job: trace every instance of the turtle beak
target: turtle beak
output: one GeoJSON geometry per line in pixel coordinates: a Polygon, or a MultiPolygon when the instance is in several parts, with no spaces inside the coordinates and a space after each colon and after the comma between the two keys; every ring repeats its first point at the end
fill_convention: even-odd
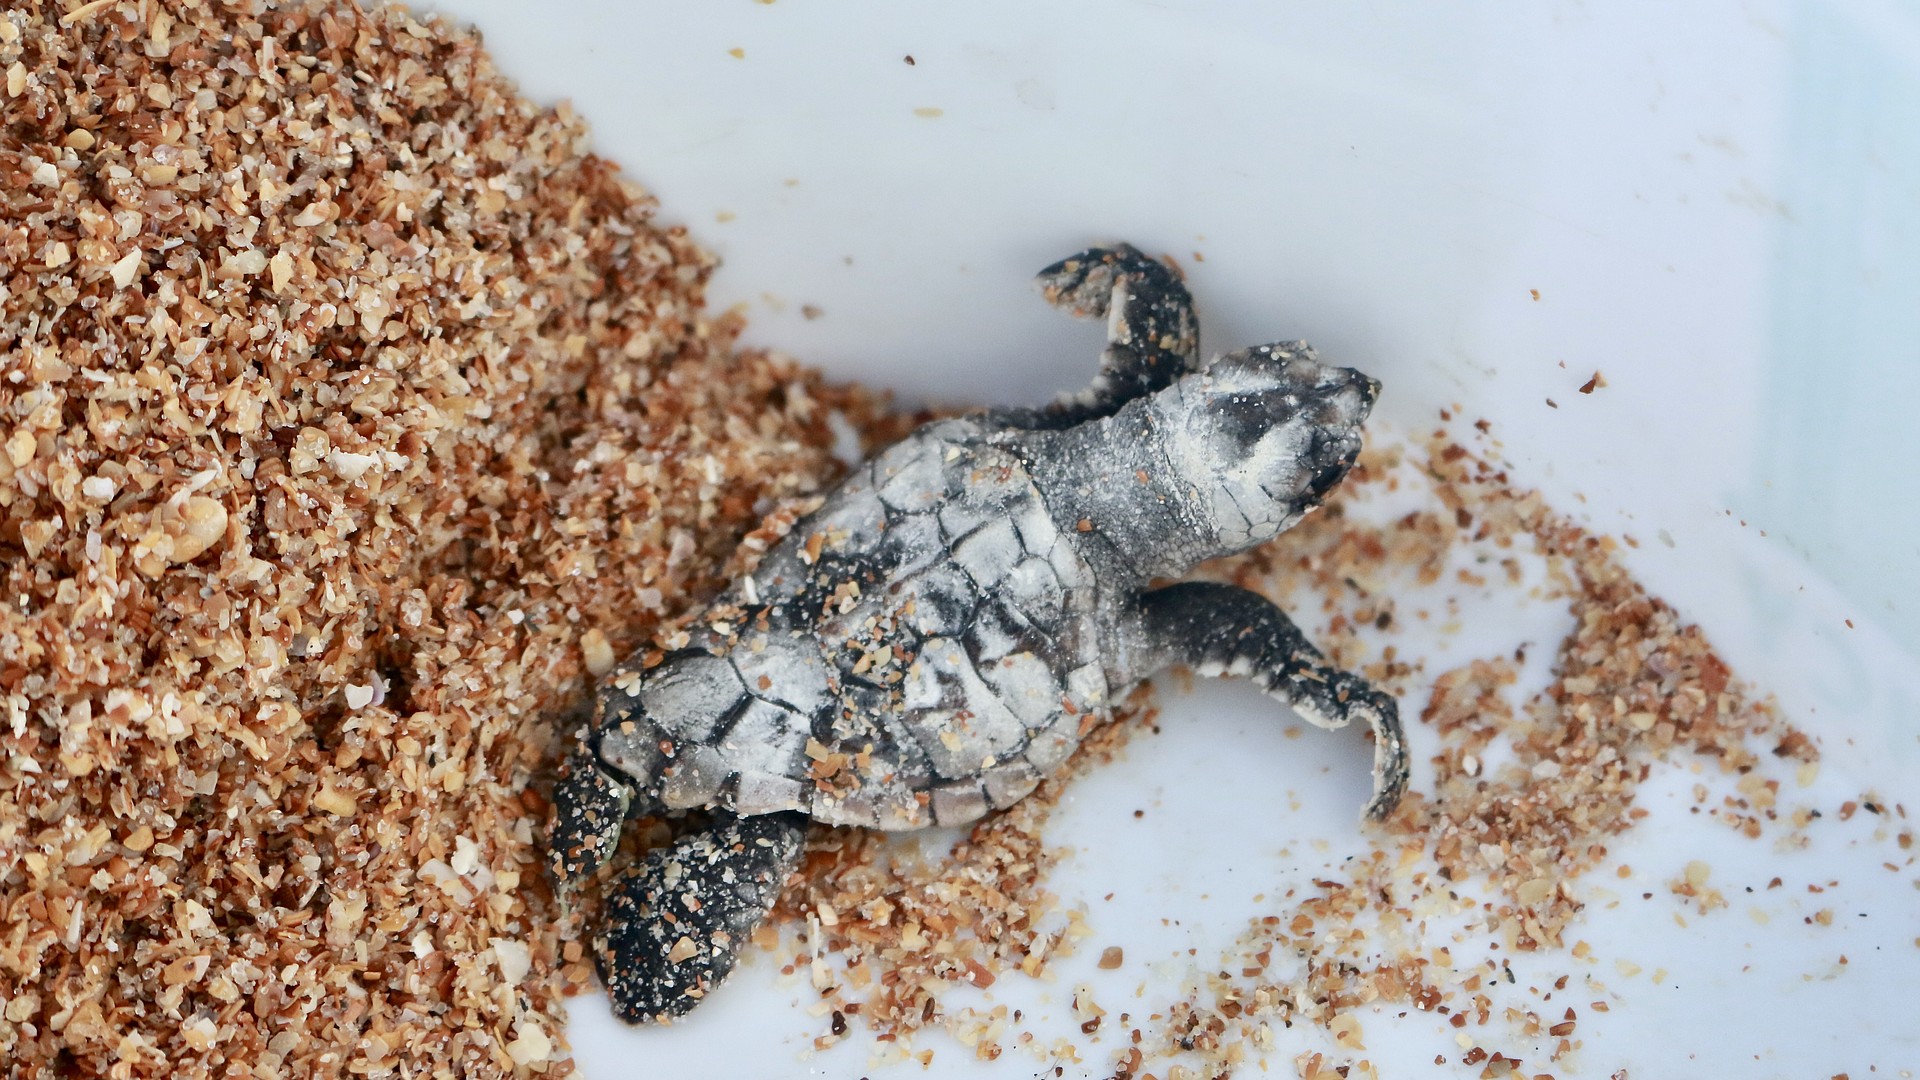
{"type": "Polygon", "coordinates": [[[1307,399],[1306,408],[1315,423],[1325,428],[1342,431],[1358,427],[1368,416],[1382,386],[1378,381],[1354,369],[1327,366],[1322,368],[1307,399]]]}
{"type": "Polygon", "coordinates": [[[1329,367],[1324,369],[1302,410],[1312,423],[1307,452],[1302,456],[1311,468],[1310,492],[1313,501],[1318,502],[1344,477],[1358,456],[1361,444],[1361,426],[1369,414],[1380,390],[1378,381],[1354,369],[1329,367]]]}

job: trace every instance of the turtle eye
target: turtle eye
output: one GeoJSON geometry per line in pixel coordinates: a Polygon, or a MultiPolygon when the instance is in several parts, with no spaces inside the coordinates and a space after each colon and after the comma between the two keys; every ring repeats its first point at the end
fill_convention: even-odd
{"type": "Polygon", "coordinates": [[[1210,419],[1215,438],[1223,449],[1234,449],[1243,454],[1252,450],[1266,436],[1289,419],[1297,410],[1297,400],[1292,395],[1273,393],[1258,394],[1237,394],[1221,399],[1212,407],[1210,419]]]}

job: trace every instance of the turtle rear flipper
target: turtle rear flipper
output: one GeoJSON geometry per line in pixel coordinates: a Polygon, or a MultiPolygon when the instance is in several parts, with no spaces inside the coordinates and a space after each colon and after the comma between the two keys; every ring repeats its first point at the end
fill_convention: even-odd
{"type": "Polygon", "coordinates": [[[590,745],[584,740],[570,754],[553,789],[554,817],[548,831],[548,857],[553,876],[564,887],[572,887],[592,876],[611,855],[618,844],[623,826],[634,806],[635,794],[633,787],[602,766],[590,745]]]}
{"type": "Polygon", "coordinates": [[[1155,392],[1200,367],[1198,324],[1191,296],[1179,275],[1170,265],[1148,257],[1125,242],[1109,247],[1095,247],[1061,260],[1035,276],[1049,302],[1081,318],[1106,318],[1108,339],[1099,372],[1087,389],[1039,410],[1006,410],[995,418],[1019,427],[1060,428],[1107,416],[1129,401],[1155,392]]]}
{"type": "Polygon", "coordinates": [[[766,918],[799,857],[808,819],[792,812],[748,817],[718,815],[708,829],[690,833],[668,846],[653,851],[618,878],[610,890],[602,923],[605,932],[593,942],[596,964],[618,1017],[630,1023],[654,1022],[682,1015],[700,1003],[730,972],[754,929],[766,918]]]}

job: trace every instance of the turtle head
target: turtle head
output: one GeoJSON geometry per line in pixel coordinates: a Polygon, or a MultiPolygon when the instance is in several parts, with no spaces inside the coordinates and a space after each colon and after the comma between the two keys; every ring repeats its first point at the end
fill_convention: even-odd
{"type": "Polygon", "coordinates": [[[1304,342],[1260,346],[1225,354],[1156,395],[1153,405],[1167,458],[1198,516],[1213,529],[1213,555],[1237,552],[1274,537],[1315,506],[1350,469],[1361,447],[1360,428],[1378,395],[1379,383],[1356,370],[1324,365],[1304,342]]]}

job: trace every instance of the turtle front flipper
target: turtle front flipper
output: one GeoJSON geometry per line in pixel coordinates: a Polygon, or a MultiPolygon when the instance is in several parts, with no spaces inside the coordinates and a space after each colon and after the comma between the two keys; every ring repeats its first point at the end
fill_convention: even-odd
{"type": "Polygon", "coordinates": [[[596,964],[618,1017],[630,1023],[654,1022],[682,1015],[698,1005],[730,972],[751,934],[766,918],[799,857],[808,821],[804,815],[793,812],[749,817],[717,815],[708,829],[688,834],[666,847],[654,850],[613,882],[601,922],[602,934],[593,941],[596,964]]]}
{"type": "Polygon", "coordinates": [[[1035,278],[1050,303],[1082,318],[1107,318],[1108,345],[1102,355],[1100,371],[1087,390],[1040,410],[1009,410],[1006,419],[1025,427],[1060,428],[1110,415],[1130,400],[1153,393],[1200,367],[1198,322],[1190,293],[1176,271],[1166,263],[1148,257],[1130,245],[1122,243],[1109,247],[1094,247],[1062,260],[1041,271],[1035,278]]]}
{"type": "Polygon", "coordinates": [[[1395,700],[1356,674],[1332,666],[1285,614],[1263,596],[1238,587],[1208,582],[1185,582],[1150,591],[1140,601],[1143,640],[1139,644],[1139,674],[1144,675],[1167,664],[1186,663],[1199,675],[1248,677],[1270,695],[1290,704],[1303,718],[1322,728],[1337,729],[1357,718],[1371,726],[1374,740],[1374,792],[1365,810],[1368,818],[1383,820],[1399,802],[1408,783],[1408,758],[1395,700]]]}

